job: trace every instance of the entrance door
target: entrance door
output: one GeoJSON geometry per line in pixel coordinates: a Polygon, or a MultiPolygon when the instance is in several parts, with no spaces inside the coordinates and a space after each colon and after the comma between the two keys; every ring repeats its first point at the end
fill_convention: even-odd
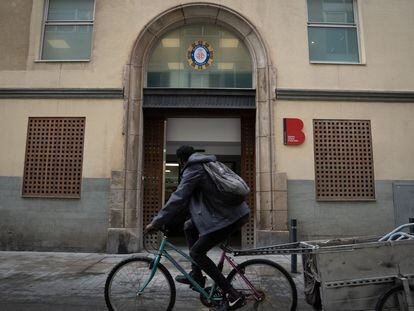
{"type": "MultiPolygon", "coordinates": [[[[181,145],[190,145],[199,153],[216,155],[217,159],[227,165],[241,176],[241,121],[239,117],[234,118],[200,117],[173,117],[166,120],[166,149],[165,182],[165,201],[167,201],[172,193],[178,185],[179,181],[179,172],[181,168],[177,166],[176,151],[181,145]]],[[[177,243],[184,243],[183,227],[183,223],[189,216],[188,212],[186,211],[175,217],[170,226],[170,237],[177,243]]],[[[241,235],[239,231],[232,236],[232,245],[241,245],[241,235]]]]}
{"type": "MultiPolygon", "coordinates": [[[[144,172],[143,191],[143,229],[150,223],[153,218],[163,206],[163,177],[164,155],[165,122],[164,118],[146,118],[144,122],[144,172]]],[[[154,240],[152,241],[144,241],[144,243],[158,243],[157,238],[154,234],[147,237],[154,240]]]]}
{"type": "Polygon", "coordinates": [[[178,176],[179,168],[175,158],[175,151],[181,144],[193,145],[198,152],[216,154],[219,160],[227,164],[245,179],[252,190],[247,200],[251,210],[251,215],[249,223],[243,227],[241,234],[241,247],[250,247],[254,246],[255,186],[255,121],[254,116],[242,116],[237,118],[169,118],[146,118],[144,124],[144,177],[143,222],[144,228],[162,207],[169,196],[174,190],[179,181],[178,176]],[[167,122],[167,131],[164,127],[167,122]]]}
{"type": "Polygon", "coordinates": [[[249,222],[243,227],[242,234],[242,247],[245,248],[254,247],[255,214],[255,176],[256,172],[255,165],[255,118],[253,117],[242,117],[241,120],[241,176],[249,186],[251,191],[247,199],[247,202],[251,210],[249,222]]]}

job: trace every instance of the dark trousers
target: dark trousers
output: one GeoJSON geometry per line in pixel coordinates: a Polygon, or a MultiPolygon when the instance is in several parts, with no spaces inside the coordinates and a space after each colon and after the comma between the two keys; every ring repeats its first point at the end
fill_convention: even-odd
{"type": "Polygon", "coordinates": [[[212,248],[224,240],[240,228],[247,222],[249,215],[246,215],[234,223],[226,227],[202,236],[199,236],[199,232],[191,220],[187,220],[184,225],[184,231],[190,251],[190,255],[199,266],[192,265],[192,269],[195,274],[201,274],[200,268],[213,280],[214,280],[219,287],[225,292],[231,288],[231,285],[219,270],[214,262],[207,256],[207,252],[212,248]]]}

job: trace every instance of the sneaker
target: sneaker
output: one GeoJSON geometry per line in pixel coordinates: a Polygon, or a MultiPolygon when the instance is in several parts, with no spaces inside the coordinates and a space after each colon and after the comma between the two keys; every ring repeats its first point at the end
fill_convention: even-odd
{"type": "Polygon", "coordinates": [[[213,310],[220,311],[235,310],[240,308],[244,306],[246,304],[246,300],[245,296],[241,293],[239,292],[235,292],[237,293],[227,293],[221,304],[213,310]]]}
{"type": "MultiPolygon", "coordinates": [[[[198,274],[194,274],[192,270],[189,274],[200,286],[200,287],[204,288],[205,286],[206,281],[206,277],[202,275],[198,274]]],[[[194,289],[193,288],[193,287],[189,280],[183,275],[179,275],[175,277],[175,280],[180,283],[190,285],[190,288],[194,289]]]]}

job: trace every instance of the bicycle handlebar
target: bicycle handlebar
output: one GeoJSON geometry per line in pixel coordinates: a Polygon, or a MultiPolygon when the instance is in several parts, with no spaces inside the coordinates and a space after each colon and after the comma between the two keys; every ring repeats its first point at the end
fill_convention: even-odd
{"type": "MultiPolygon", "coordinates": [[[[155,229],[148,232],[143,231],[143,246],[144,250],[148,253],[154,253],[154,252],[156,249],[155,248],[151,251],[148,249],[146,241],[146,237],[149,235],[153,234],[157,234],[157,232],[162,232],[164,236],[168,237],[169,231],[169,230],[165,228],[165,226],[160,227],[162,228],[153,228],[155,229]]],[[[157,249],[158,251],[158,248],[157,249]]]]}

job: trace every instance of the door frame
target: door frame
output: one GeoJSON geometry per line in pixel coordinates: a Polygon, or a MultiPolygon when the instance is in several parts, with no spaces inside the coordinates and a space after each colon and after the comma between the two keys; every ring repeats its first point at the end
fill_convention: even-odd
{"type": "MultiPolygon", "coordinates": [[[[146,161],[145,155],[151,156],[150,152],[145,149],[152,147],[154,142],[150,142],[150,145],[146,145],[145,140],[147,142],[145,128],[151,128],[146,122],[156,122],[151,120],[157,120],[158,124],[164,124],[164,131],[158,130],[160,137],[154,139],[158,142],[163,141],[165,150],[166,120],[171,117],[192,118],[196,117],[207,118],[240,118],[241,122],[241,175],[249,185],[251,192],[247,199],[248,204],[251,209],[250,220],[242,229],[241,243],[243,248],[254,247],[256,222],[256,194],[255,145],[255,110],[227,109],[214,110],[208,109],[144,109],[144,142],[143,150],[144,162],[143,172],[155,170],[145,166],[151,165],[152,161],[146,161]]],[[[147,187],[153,187],[151,180],[156,179],[163,182],[163,171],[164,167],[161,167],[156,170],[160,176],[144,176],[142,204],[142,208],[139,214],[141,217],[144,229],[148,221],[148,219],[155,215],[154,202],[158,202],[158,209],[161,209],[164,204],[164,190],[164,186],[158,188],[158,195],[154,195],[154,189],[147,191],[147,187]],[[152,196],[148,199],[146,195],[152,196]]],[[[159,160],[165,157],[164,153],[163,155],[159,155],[159,160]]]]}

